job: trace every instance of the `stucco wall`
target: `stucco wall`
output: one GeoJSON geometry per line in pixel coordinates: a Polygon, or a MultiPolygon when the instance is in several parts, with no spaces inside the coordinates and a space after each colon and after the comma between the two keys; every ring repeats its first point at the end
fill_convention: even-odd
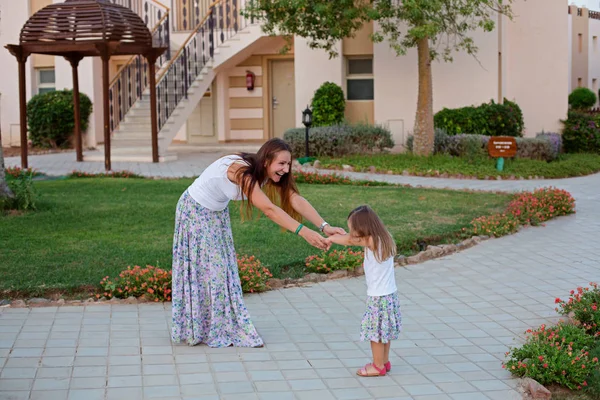
{"type": "MultiPolygon", "coordinates": [[[[307,40],[295,36],[294,45],[295,56],[294,60],[295,74],[295,104],[297,109],[296,116],[296,126],[301,127],[302,116],[301,111],[310,103],[315,92],[322,83],[329,81],[337,84],[343,86],[343,78],[342,57],[330,58],[327,52],[320,50],[311,49],[308,45],[307,40]]],[[[341,42],[337,47],[339,54],[342,50],[341,42]]]]}
{"type": "Polygon", "coordinates": [[[558,0],[550,2],[543,0],[529,0],[525,2],[513,2],[512,6],[516,17],[512,23],[507,24],[507,47],[509,55],[506,74],[507,84],[507,98],[516,100],[523,110],[526,130],[526,136],[533,136],[542,130],[556,132],[561,130],[560,119],[566,116],[568,105],[568,85],[569,55],[567,5],[567,0],[558,0]]]}
{"type": "MultiPolygon", "coordinates": [[[[2,16],[0,19],[0,62],[2,77],[0,80],[0,92],[1,96],[0,105],[0,115],[2,134],[2,141],[4,146],[15,145],[19,145],[20,130],[19,109],[19,95],[18,64],[16,60],[4,47],[7,44],[18,44],[20,30],[29,17],[29,1],[0,0],[0,12],[2,16]]],[[[26,67],[27,91],[27,100],[31,99],[31,84],[32,78],[31,59],[29,59],[26,67]]]]}
{"type": "Polygon", "coordinates": [[[594,19],[589,19],[589,44],[588,49],[589,53],[588,62],[588,83],[587,81],[588,88],[592,89],[598,97],[598,89],[600,89],[600,20],[594,19]]]}
{"type": "MultiPolygon", "coordinates": [[[[476,58],[463,53],[454,53],[454,63],[434,62],[432,66],[433,72],[433,107],[435,112],[445,107],[453,108],[497,100],[498,90],[498,41],[496,32],[486,33],[479,31],[472,34],[479,51],[476,58]]],[[[397,145],[403,144],[407,137],[413,130],[416,110],[418,81],[417,51],[411,48],[405,56],[397,56],[387,42],[374,44],[375,115],[375,122],[389,125],[397,145]]]]}

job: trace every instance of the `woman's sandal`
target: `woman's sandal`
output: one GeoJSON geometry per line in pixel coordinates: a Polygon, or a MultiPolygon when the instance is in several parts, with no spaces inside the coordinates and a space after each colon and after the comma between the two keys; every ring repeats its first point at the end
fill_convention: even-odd
{"type": "Polygon", "coordinates": [[[356,371],[357,375],[364,377],[385,376],[386,374],[386,367],[384,366],[383,368],[379,369],[378,367],[371,363],[372,364],[367,364],[362,368],[356,371]],[[369,373],[366,369],[370,366],[372,366],[374,370],[375,368],[376,373],[369,373]]]}
{"type": "Polygon", "coordinates": [[[386,372],[390,372],[391,368],[391,364],[389,361],[385,363],[384,366],[386,370],[386,372]]]}

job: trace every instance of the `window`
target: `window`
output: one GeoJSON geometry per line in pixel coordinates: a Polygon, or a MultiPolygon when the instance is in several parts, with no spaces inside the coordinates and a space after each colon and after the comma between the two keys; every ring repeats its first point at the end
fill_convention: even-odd
{"type": "Polygon", "coordinates": [[[51,69],[46,68],[42,69],[37,69],[37,86],[38,94],[41,94],[57,90],[56,89],[55,78],[55,69],[51,68],[51,69]]]}
{"type": "Polygon", "coordinates": [[[582,34],[578,34],[578,52],[581,53],[583,49],[583,36],[582,34]]]}
{"type": "Polygon", "coordinates": [[[593,36],[593,51],[596,52],[597,50],[598,38],[597,36],[593,36]]]}
{"type": "Polygon", "coordinates": [[[578,78],[577,81],[577,87],[582,87],[582,78],[578,78]]]}
{"type": "Polygon", "coordinates": [[[593,80],[592,78],[592,89],[595,94],[599,93],[598,92],[598,89],[597,80],[595,77],[593,80]]]}
{"type": "Polygon", "coordinates": [[[371,56],[370,58],[351,58],[347,59],[347,100],[373,100],[374,98],[373,60],[371,56]]]}

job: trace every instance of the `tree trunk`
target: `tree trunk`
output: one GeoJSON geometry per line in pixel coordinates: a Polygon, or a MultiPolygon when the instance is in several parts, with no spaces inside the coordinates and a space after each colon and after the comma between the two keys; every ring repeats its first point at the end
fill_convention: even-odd
{"type": "Polygon", "coordinates": [[[417,155],[427,156],[432,154],[434,149],[434,134],[433,111],[432,101],[433,97],[432,88],[432,74],[430,52],[428,38],[426,37],[417,41],[418,59],[418,94],[417,107],[414,130],[413,152],[417,155]]]}
{"type": "Polygon", "coordinates": [[[7,198],[13,198],[14,195],[8,186],[6,181],[4,165],[4,159],[3,154],[1,136],[0,132],[0,199],[7,198]]]}

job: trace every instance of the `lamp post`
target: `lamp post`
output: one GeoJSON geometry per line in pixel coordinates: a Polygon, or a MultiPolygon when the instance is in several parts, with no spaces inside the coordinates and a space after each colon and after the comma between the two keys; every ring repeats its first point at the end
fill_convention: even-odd
{"type": "Polygon", "coordinates": [[[305,133],[305,154],[306,162],[308,162],[309,158],[309,129],[312,124],[312,113],[311,109],[307,105],[306,109],[302,112],[302,122],[306,128],[305,133]]]}

